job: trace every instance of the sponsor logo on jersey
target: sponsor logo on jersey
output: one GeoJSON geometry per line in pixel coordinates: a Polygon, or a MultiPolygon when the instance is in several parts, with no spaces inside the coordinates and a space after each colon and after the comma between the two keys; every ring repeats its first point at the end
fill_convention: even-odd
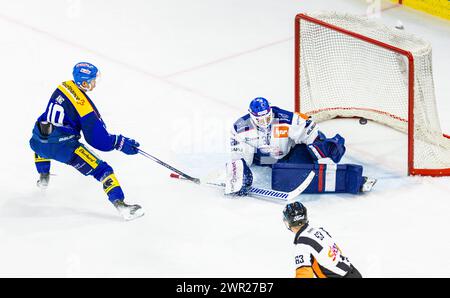
{"type": "Polygon", "coordinates": [[[336,244],[332,244],[334,245],[329,247],[328,256],[329,257],[334,261],[335,261],[337,256],[342,253],[338,246],[336,244]]]}
{"type": "Polygon", "coordinates": [[[307,120],[307,122],[305,126],[305,127],[309,127],[306,133],[306,135],[308,135],[309,136],[312,132],[316,126],[316,123],[310,120],[307,120]]]}
{"type": "Polygon", "coordinates": [[[276,118],[278,118],[280,120],[290,120],[291,117],[290,114],[283,112],[279,110],[278,111],[276,114],[276,118]]]}
{"type": "Polygon", "coordinates": [[[77,92],[73,89],[71,85],[70,86],[67,82],[63,82],[62,85],[68,90],[75,100],[77,104],[83,106],[85,103],[85,98],[82,98],[78,96],[77,92]]]}
{"type": "Polygon", "coordinates": [[[278,126],[274,128],[274,137],[277,138],[287,138],[289,135],[289,127],[287,126],[278,126]]]}
{"type": "Polygon", "coordinates": [[[61,84],[58,88],[65,96],[71,103],[76,110],[80,117],[83,117],[95,111],[92,106],[85,94],[77,87],[73,81],[66,81],[61,84]]]}
{"type": "Polygon", "coordinates": [[[57,140],[60,142],[61,142],[69,140],[75,137],[75,135],[70,135],[72,136],[62,137],[57,140]]]}
{"type": "Polygon", "coordinates": [[[246,143],[251,143],[259,140],[259,137],[245,137],[244,140],[246,143]]]}

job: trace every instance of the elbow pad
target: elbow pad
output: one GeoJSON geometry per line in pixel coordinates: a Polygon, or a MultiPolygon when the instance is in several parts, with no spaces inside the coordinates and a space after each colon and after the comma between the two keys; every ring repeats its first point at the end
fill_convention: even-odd
{"type": "Polygon", "coordinates": [[[108,133],[105,127],[103,122],[102,122],[91,113],[85,117],[82,122],[82,129],[84,137],[88,143],[96,149],[103,151],[109,151],[113,150],[116,142],[116,136],[108,133]]]}

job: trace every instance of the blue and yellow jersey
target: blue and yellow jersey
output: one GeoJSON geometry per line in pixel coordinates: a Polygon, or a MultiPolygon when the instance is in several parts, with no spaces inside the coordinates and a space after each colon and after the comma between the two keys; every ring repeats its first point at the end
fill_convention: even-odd
{"type": "Polygon", "coordinates": [[[110,151],[114,149],[116,139],[116,135],[109,134],[99,112],[92,101],[82,90],[78,88],[74,81],[66,81],[61,83],[53,93],[50,99],[45,112],[38,118],[38,121],[46,121],[51,123],[56,126],[67,135],[76,135],[80,136],[82,131],[85,139],[90,145],[99,150],[104,151],[110,151]]]}

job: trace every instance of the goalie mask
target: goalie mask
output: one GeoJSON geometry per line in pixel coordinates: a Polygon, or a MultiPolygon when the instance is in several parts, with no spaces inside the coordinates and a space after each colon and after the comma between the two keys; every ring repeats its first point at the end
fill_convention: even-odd
{"type": "Polygon", "coordinates": [[[262,128],[266,128],[270,126],[272,122],[273,117],[272,115],[272,111],[269,103],[266,98],[260,97],[256,97],[258,98],[253,99],[250,104],[248,110],[252,121],[254,125],[255,125],[262,128]]]}

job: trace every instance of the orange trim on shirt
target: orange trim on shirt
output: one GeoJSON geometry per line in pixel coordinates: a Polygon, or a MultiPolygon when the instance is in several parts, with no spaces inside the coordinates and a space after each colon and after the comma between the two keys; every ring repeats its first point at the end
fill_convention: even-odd
{"type": "Polygon", "coordinates": [[[314,274],[313,269],[309,266],[305,266],[296,269],[296,278],[314,278],[314,274]]]}
{"type": "Polygon", "coordinates": [[[312,267],[312,269],[315,275],[319,278],[327,278],[327,277],[322,271],[320,268],[319,264],[315,258],[313,258],[312,267]]]}
{"type": "Polygon", "coordinates": [[[297,112],[294,113],[296,114],[300,117],[306,120],[309,119],[309,116],[305,114],[297,112]]]}

